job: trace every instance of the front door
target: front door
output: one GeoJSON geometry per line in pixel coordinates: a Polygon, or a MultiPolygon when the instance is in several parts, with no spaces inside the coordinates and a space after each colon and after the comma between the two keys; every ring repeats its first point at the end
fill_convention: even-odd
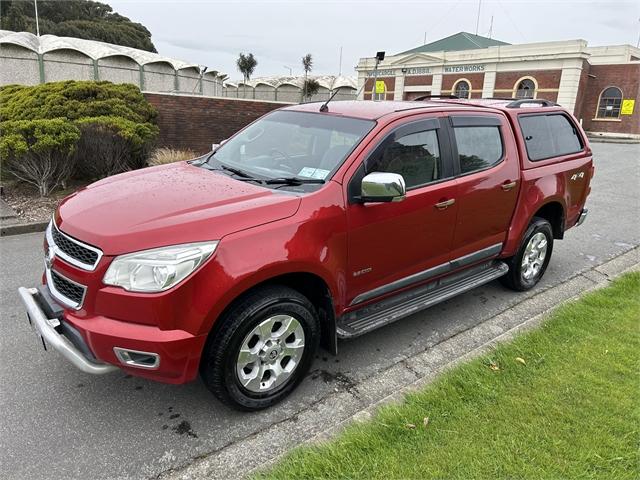
{"type": "Polygon", "coordinates": [[[449,261],[458,205],[450,202],[457,197],[457,187],[453,174],[447,128],[440,117],[432,115],[418,120],[389,125],[380,135],[381,140],[349,181],[349,202],[347,216],[349,224],[347,294],[347,305],[354,306],[426,280],[437,273],[437,267],[449,261]],[[371,172],[390,172],[402,175],[408,188],[404,201],[383,203],[357,203],[362,177],[371,172]]]}

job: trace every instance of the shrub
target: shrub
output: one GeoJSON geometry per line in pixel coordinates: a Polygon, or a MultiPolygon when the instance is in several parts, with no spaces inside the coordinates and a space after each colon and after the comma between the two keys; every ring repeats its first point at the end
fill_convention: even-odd
{"type": "MultiPolygon", "coordinates": [[[[5,124],[51,120],[56,119],[57,125],[61,122],[74,131],[77,136],[65,160],[65,181],[71,173],[78,178],[90,180],[145,166],[147,156],[154,144],[159,131],[156,122],[157,113],[135,85],[85,81],[62,81],[33,86],[8,85],[0,88],[0,128],[5,129],[5,124]]],[[[29,170],[33,173],[34,152],[24,146],[30,142],[18,139],[19,134],[10,129],[6,132],[12,136],[6,140],[6,148],[12,151],[11,169],[7,163],[7,171],[24,180],[24,174],[15,168],[20,157],[29,158],[29,170]]],[[[44,158],[45,143],[40,143],[39,159],[44,158]]],[[[60,183],[54,182],[43,190],[48,192],[60,183]]],[[[59,151],[51,151],[52,158],[61,158],[59,151]]]]}
{"type": "Polygon", "coordinates": [[[314,95],[317,94],[321,86],[317,80],[309,78],[305,80],[303,87],[303,97],[306,91],[306,98],[310,98],[314,95]]]}
{"type": "Polygon", "coordinates": [[[2,135],[0,137],[0,155],[3,167],[11,174],[19,179],[37,187],[41,196],[45,196],[58,186],[64,185],[73,171],[74,164],[71,156],[80,137],[79,129],[74,125],[62,119],[47,119],[43,120],[29,120],[7,121],[1,124],[2,135]]]}
{"type": "Polygon", "coordinates": [[[71,81],[52,82],[34,86],[21,86],[11,85],[0,88],[0,117],[4,120],[22,120],[56,118],[65,118],[71,120],[89,117],[116,116],[140,123],[155,123],[157,113],[134,84],[115,84],[105,81],[71,81]]]}
{"type": "Polygon", "coordinates": [[[158,127],[149,123],[137,123],[119,117],[108,116],[103,117],[83,118],[76,122],[82,134],[75,154],[77,165],[77,176],[91,179],[100,178],[129,170],[146,167],[146,159],[151,148],[152,142],[158,135],[158,127]]]}
{"type": "Polygon", "coordinates": [[[148,164],[151,166],[156,166],[176,162],[194,159],[196,155],[192,150],[180,150],[162,147],[154,150],[148,160],[148,164]]]}

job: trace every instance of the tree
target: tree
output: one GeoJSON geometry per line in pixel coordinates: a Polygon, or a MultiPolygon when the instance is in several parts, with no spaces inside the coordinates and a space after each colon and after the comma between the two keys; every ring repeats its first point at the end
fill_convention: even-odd
{"type": "Polygon", "coordinates": [[[307,83],[308,74],[311,72],[313,64],[312,54],[308,53],[302,57],[302,63],[305,74],[305,78],[303,92],[303,97],[308,97],[309,95],[307,89],[307,83]]]}
{"type": "MultiPolygon", "coordinates": [[[[39,0],[38,5],[40,34],[51,34],[61,36],[66,36],[99,41],[155,52],[157,52],[151,40],[151,34],[144,26],[114,12],[109,5],[95,1],[85,0],[68,0],[64,1],[46,0],[39,0]]],[[[34,1],[2,0],[0,4],[0,28],[13,31],[28,31],[36,34],[34,1]]]]}
{"type": "Polygon", "coordinates": [[[237,62],[237,68],[243,75],[245,93],[246,95],[246,84],[250,79],[251,75],[253,75],[255,69],[258,63],[257,60],[251,52],[246,55],[244,53],[240,53],[237,62]]]}
{"type": "Polygon", "coordinates": [[[305,98],[310,98],[314,95],[317,94],[320,88],[320,84],[316,79],[310,78],[305,80],[304,85],[304,89],[303,89],[305,96],[305,98]]]}

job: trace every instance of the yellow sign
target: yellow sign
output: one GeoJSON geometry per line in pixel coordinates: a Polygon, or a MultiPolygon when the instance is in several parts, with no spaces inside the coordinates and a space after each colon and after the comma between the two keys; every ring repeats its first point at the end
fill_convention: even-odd
{"type": "Polygon", "coordinates": [[[635,101],[634,99],[624,99],[622,103],[621,111],[621,115],[631,115],[633,114],[635,101]]]}
{"type": "Polygon", "coordinates": [[[384,94],[385,92],[385,82],[380,80],[377,80],[375,84],[375,93],[378,94],[384,94]]]}

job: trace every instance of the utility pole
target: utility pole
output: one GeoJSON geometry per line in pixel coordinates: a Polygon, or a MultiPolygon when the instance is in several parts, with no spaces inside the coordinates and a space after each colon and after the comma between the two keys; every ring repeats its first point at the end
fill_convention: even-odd
{"type": "Polygon", "coordinates": [[[292,76],[292,68],[287,66],[283,66],[284,68],[289,70],[289,76],[292,76]]]}
{"type": "Polygon", "coordinates": [[[492,14],[491,19],[489,33],[489,35],[488,35],[491,40],[492,37],[493,23],[494,17],[492,14]]]}
{"type": "Polygon", "coordinates": [[[478,3],[477,21],[476,24],[475,34],[478,35],[479,27],[480,16],[481,8],[481,0],[479,0],[478,3]]]}
{"type": "Polygon", "coordinates": [[[424,35],[423,45],[426,45],[427,33],[425,30],[424,35]]]}
{"type": "Polygon", "coordinates": [[[37,0],[34,0],[35,14],[36,25],[36,29],[37,37],[39,37],[40,36],[39,25],[38,11],[37,4],[37,0]]]}
{"type": "Polygon", "coordinates": [[[338,76],[341,76],[342,66],[343,50],[343,46],[340,46],[339,63],[339,72],[338,76]]]}

